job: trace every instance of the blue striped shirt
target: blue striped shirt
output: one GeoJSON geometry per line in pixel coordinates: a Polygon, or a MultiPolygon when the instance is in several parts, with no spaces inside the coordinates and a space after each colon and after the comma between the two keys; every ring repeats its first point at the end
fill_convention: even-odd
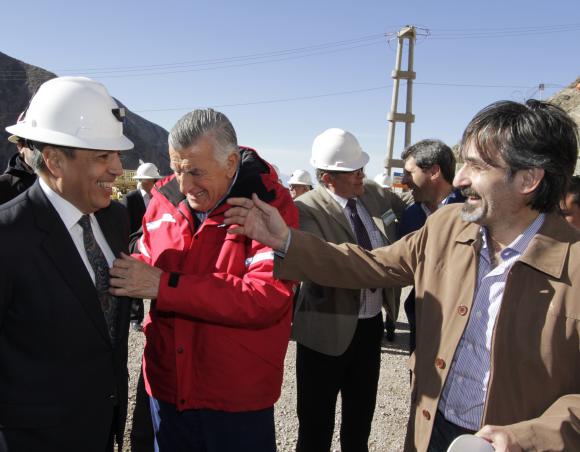
{"type": "Polygon", "coordinates": [[[544,222],[545,214],[540,214],[525,231],[500,253],[501,262],[494,268],[492,256],[493,251],[488,245],[489,238],[487,229],[483,226],[480,230],[483,244],[480,252],[475,295],[468,323],[457,349],[440,399],[438,408],[448,421],[468,429],[476,431],[480,429],[490,374],[490,360],[492,345],[492,337],[496,321],[501,305],[506,282],[510,268],[521,256],[544,222]]]}

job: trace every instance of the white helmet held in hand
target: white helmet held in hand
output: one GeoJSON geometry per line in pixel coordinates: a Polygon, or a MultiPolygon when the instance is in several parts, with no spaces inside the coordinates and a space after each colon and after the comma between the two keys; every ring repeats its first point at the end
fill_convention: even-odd
{"type": "Polygon", "coordinates": [[[312,147],[312,156],[310,162],[314,168],[332,171],[355,171],[365,166],[369,160],[369,155],[363,151],[354,135],[348,132],[338,128],[331,128],[326,130],[315,138],[312,147]]]}
{"type": "Polygon", "coordinates": [[[312,186],[313,184],[309,172],[301,169],[297,169],[292,173],[290,178],[287,183],[289,185],[303,185],[312,186]]]}
{"type": "Polygon", "coordinates": [[[120,108],[102,84],[84,77],[58,77],[43,83],[32,99],[23,119],[16,124],[5,129],[12,134],[33,141],[54,145],[82,149],[117,151],[132,149],[134,144],[123,133],[124,108],[120,108]]]}
{"type": "Polygon", "coordinates": [[[156,180],[161,179],[158,169],[153,163],[143,163],[137,168],[136,173],[133,177],[133,179],[140,180],[156,180]]]}

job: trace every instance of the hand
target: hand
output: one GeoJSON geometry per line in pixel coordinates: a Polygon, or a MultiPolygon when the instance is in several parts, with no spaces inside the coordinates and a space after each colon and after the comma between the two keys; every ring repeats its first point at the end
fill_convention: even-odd
{"type": "Polygon", "coordinates": [[[111,277],[109,291],[113,296],[123,296],[135,298],[156,299],[158,294],[161,276],[163,272],[161,269],[151,266],[121,252],[121,258],[116,259],[109,271],[111,277]]]}
{"type": "Polygon", "coordinates": [[[523,452],[517,441],[514,434],[506,427],[502,426],[485,425],[480,431],[475,435],[489,441],[496,451],[503,452],[523,452]]]}
{"type": "Polygon", "coordinates": [[[252,200],[245,198],[228,198],[227,203],[234,206],[225,212],[225,218],[224,223],[227,225],[238,225],[228,229],[228,233],[233,234],[242,234],[276,250],[283,251],[287,241],[289,233],[289,228],[276,208],[273,207],[259,199],[256,194],[252,194],[252,200]]]}

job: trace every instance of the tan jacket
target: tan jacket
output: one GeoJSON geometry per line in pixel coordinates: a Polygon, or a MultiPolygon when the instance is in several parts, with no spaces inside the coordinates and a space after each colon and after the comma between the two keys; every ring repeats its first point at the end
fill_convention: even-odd
{"type": "MultiPolygon", "coordinates": [[[[332,356],[342,355],[351,342],[357,326],[360,303],[360,290],[352,290],[338,289],[305,282],[301,287],[297,299],[292,332],[292,336],[297,342],[319,352],[332,356]]],[[[316,189],[310,191],[298,197],[295,201],[300,213],[300,228],[332,243],[356,243],[356,238],[348,220],[342,209],[323,186],[319,185],[316,189]]],[[[398,196],[382,188],[373,182],[365,182],[365,193],[359,199],[368,212],[380,233],[384,244],[392,243],[397,240],[396,220],[402,216],[405,206],[398,196]],[[395,213],[387,218],[386,213],[391,210],[395,213]]],[[[383,289],[384,300],[389,304],[389,309],[396,313],[400,294],[400,289],[383,289]]]]}
{"type": "MultiPolygon", "coordinates": [[[[493,333],[490,377],[482,424],[509,425],[524,450],[580,450],[580,233],[555,214],[548,214],[544,224],[519,261],[514,264],[509,272],[502,303],[493,333]]],[[[275,261],[275,276],[284,279],[309,279],[319,284],[344,288],[385,287],[411,284],[415,286],[417,303],[417,350],[410,360],[413,379],[406,449],[423,451],[427,448],[440,395],[459,341],[467,324],[473,300],[481,242],[478,225],[463,222],[458,215],[460,204],[440,209],[428,218],[425,227],[390,246],[369,252],[352,245],[329,245],[306,233],[293,230],[291,244],[286,257],[275,261]]]]}

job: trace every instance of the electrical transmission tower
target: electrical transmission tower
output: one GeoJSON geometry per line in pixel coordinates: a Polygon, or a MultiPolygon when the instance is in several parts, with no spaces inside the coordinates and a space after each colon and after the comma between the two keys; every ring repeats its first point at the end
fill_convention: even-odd
{"type": "Polygon", "coordinates": [[[417,34],[415,26],[405,26],[397,34],[397,39],[398,43],[397,48],[395,68],[391,75],[394,80],[391,107],[391,109],[387,117],[389,125],[387,148],[387,156],[385,160],[385,168],[389,171],[394,167],[402,167],[403,163],[400,159],[393,160],[393,152],[395,132],[395,127],[397,122],[405,123],[405,135],[404,146],[406,147],[411,144],[411,126],[415,119],[412,113],[412,104],[413,84],[416,74],[413,70],[414,52],[414,46],[417,34]],[[401,80],[407,80],[406,93],[406,106],[405,113],[400,113],[397,111],[400,83],[401,80]],[[408,40],[407,70],[401,70],[404,41],[408,40]]]}

